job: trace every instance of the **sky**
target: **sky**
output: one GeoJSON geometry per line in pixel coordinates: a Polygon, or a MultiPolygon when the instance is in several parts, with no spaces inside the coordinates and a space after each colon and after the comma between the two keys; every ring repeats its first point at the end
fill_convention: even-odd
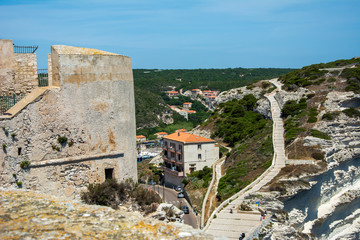
{"type": "Polygon", "coordinates": [[[66,45],[93,48],[120,54],[131,57],[133,68],[162,69],[229,68],[241,67],[248,68],[262,67],[299,68],[311,64],[351,58],[360,55],[360,0],[184,0],[180,1],[172,0],[0,0],[0,39],[12,39],[15,45],[25,46],[38,45],[37,56],[39,68],[47,68],[47,57],[51,45],[66,45]]]}

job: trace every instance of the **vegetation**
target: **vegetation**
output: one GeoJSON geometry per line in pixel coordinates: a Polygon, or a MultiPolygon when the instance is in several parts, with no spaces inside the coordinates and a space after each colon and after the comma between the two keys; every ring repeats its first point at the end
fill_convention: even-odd
{"type": "Polygon", "coordinates": [[[302,110],[306,109],[307,105],[306,100],[307,99],[303,98],[298,102],[294,100],[290,100],[285,103],[282,109],[281,116],[282,118],[286,118],[289,116],[294,116],[299,115],[299,114],[302,110]]]}
{"type": "Polygon", "coordinates": [[[211,181],[212,176],[212,172],[213,172],[212,168],[206,166],[201,170],[195,171],[191,173],[187,176],[187,184],[186,189],[192,190],[190,189],[208,188],[209,185],[211,181]]]}
{"type": "Polygon", "coordinates": [[[20,167],[23,169],[28,168],[30,166],[31,162],[28,160],[24,160],[20,163],[20,167]]]}
{"type": "MultiPolygon", "coordinates": [[[[295,90],[299,87],[306,87],[312,85],[319,85],[327,79],[327,83],[336,81],[336,79],[332,77],[327,78],[325,75],[328,71],[320,69],[329,68],[340,67],[352,64],[356,64],[360,62],[360,59],[356,58],[345,60],[339,60],[332,62],[326,63],[315,64],[301,68],[302,69],[295,70],[284,75],[279,78],[284,84],[285,90],[295,90]]],[[[348,84],[346,91],[353,91],[356,93],[360,93],[360,64],[355,68],[348,68],[343,70],[340,76],[346,79],[348,84]]],[[[334,70],[333,74],[336,75],[339,73],[334,70]]]]}
{"type": "Polygon", "coordinates": [[[330,136],[329,135],[325,133],[315,129],[311,129],[311,134],[314,138],[315,137],[327,140],[331,140],[330,136]]]}
{"type": "MultiPolygon", "coordinates": [[[[358,64],[357,67],[353,68],[347,68],[343,70],[340,76],[347,79],[347,82],[348,86],[344,89],[347,91],[352,91],[357,94],[360,93],[360,64],[358,64]]],[[[360,61],[358,58],[359,62],[360,62],[360,61]]]]}
{"type": "Polygon", "coordinates": [[[322,120],[331,121],[335,119],[340,113],[338,112],[328,112],[324,114],[323,113],[322,120]]]}
{"type": "Polygon", "coordinates": [[[22,182],[20,181],[16,181],[17,186],[20,188],[22,187],[22,182]]]}
{"type": "Polygon", "coordinates": [[[68,139],[66,136],[59,136],[57,140],[58,140],[58,142],[62,145],[66,144],[66,143],[68,139]]]}
{"type": "Polygon", "coordinates": [[[90,204],[94,204],[108,206],[117,209],[120,203],[123,203],[127,201],[133,201],[139,205],[141,209],[147,213],[149,213],[155,210],[154,203],[161,203],[161,198],[155,192],[151,192],[134,183],[132,180],[127,180],[124,182],[117,183],[115,180],[109,179],[104,182],[100,184],[89,184],[87,191],[81,194],[81,198],[85,203],[90,204]]]}
{"type": "Polygon", "coordinates": [[[233,149],[230,153],[226,153],[227,158],[225,163],[226,173],[219,181],[217,198],[220,202],[229,197],[243,188],[258,177],[264,170],[270,166],[273,154],[273,148],[271,135],[272,131],[272,122],[261,115],[253,111],[256,105],[257,99],[252,95],[246,95],[242,100],[234,100],[221,104],[211,116],[207,122],[214,125],[214,131],[211,137],[229,144],[233,149]]]}
{"type": "Polygon", "coordinates": [[[215,121],[215,131],[212,135],[212,138],[216,137],[223,138],[224,142],[228,143],[230,147],[231,146],[235,146],[236,143],[248,138],[252,137],[257,131],[262,129],[267,125],[267,120],[262,117],[259,113],[255,113],[253,110],[256,104],[257,99],[252,95],[246,95],[243,99],[239,100],[234,99],[234,100],[224,103],[220,104],[218,112],[220,108],[222,112],[221,117],[215,121]]]}
{"type": "MultiPolygon", "coordinates": [[[[190,90],[196,88],[204,90],[207,89],[222,91],[244,86],[259,80],[277,77],[294,69],[274,69],[276,68],[262,69],[229,68],[227,69],[199,69],[187,70],[183,69],[177,70],[139,69],[133,69],[134,79],[136,118],[137,128],[154,128],[158,126],[162,131],[166,127],[158,117],[164,113],[171,110],[166,107],[164,99],[162,97],[164,92],[170,90],[174,87],[177,89],[190,90]]],[[[189,120],[193,125],[204,120],[207,116],[196,114],[191,116],[189,120]]],[[[185,121],[175,122],[175,124],[181,123],[186,126],[185,121]]],[[[152,130],[145,130],[152,132],[152,130]]]]}
{"type": "Polygon", "coordinates": [[[284,126],[286,143],[289,143],[293,141],[298,134],[305,131],[305,129],[300,127],[300,119],[306,114],[305,110],[307,106],[306,99],[302,98],[299,102],[292,100],[286,102],[283,107],[281,117],[286,118],[284,126]]]}
{"type": "Polygon", "coordinates": [[[2,145],[3,150],[5,151],[7,147],[7,146],[4,142],[2,145]]]}
{"type": "Polygon", "coordinates": [[[360,111],[354,108],[355,107],[351,107],[342,111],[349,117],[355,118],[356,117],[360,117],[360,111]]]}
{"type": "Polygon", "coordinates": [[[313,123],[317,122],[317,119],[318,113],[316,108],[311,108],[309,111],[309,117],[307,122],[309,123],[313,123]]]}
{"type": "Polygon", "coordinates": [[[151,159],[147,159],[137,164],[138,176],[139,181],[143,183],[147,183],[151,181],[154,182],[159,183],[163,181],[164,174],[163,170],[159,167],[153,164],[150,164],[151,159]]]}

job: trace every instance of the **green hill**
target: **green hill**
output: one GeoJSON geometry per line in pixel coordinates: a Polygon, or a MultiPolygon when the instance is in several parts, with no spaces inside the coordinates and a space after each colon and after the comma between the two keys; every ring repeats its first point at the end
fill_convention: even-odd
{"type": "MultiPolygon", "coordinates": [[[[241,68],[229,68],[225,69],[189,69],[169,70],[147,69],[133,69],[135,90],[136,120],[138,129],[149,128],[159,126],[158,128],[152,130],[138,131],[138,133],[147,134],[151,134],[159,130],[165,130],[165,126],[159,117],[162,113],[171,110],[165,106],[170,103],[163,93],[173,88],[180,89],[184,91],[196,88],[204,90],[208,89],[213,90],[223,91],[247,85],[259,80],[278,77],[293,70],[294,69],[264,68],[255,68],[251,69],[241,68]]],[[[207,115],[202,111],[192,116],[190,120],[193,124],[189,124],[184,118],[175,115],[175,123],[179,127],[184,126],[190,127],[206,119],[207,115]]]]}

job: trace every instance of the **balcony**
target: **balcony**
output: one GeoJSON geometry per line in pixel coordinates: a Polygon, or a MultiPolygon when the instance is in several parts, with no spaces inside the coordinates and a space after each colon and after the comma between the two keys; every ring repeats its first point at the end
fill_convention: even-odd
{"type": "Polygon", "coordinates": [[[163,157],[164,161],[171,162],[172,163],[176,163],[175,159],[168,158],[164,156],[163,157]]]}
{"type": "Polygon", "coordinates": [[[163,168],[164,172],[174,175],[178,177],[182,177],[184,176],[184,172],[180,172],[164,167],[163,168]]]}

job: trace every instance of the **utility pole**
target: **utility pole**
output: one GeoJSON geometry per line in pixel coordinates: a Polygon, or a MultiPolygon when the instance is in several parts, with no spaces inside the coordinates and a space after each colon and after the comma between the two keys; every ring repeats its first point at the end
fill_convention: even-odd
{"type": "Polygon", "coordinates": [[[163,183],[163,201],[165,204],[165,183],[163,183]]]}

